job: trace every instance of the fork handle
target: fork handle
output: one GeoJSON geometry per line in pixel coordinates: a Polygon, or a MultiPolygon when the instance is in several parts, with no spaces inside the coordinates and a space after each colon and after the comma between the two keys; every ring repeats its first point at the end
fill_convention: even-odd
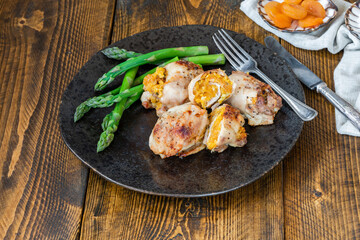
{"type": "Polygon", "coordinates": [[[274,82],[261,71],[257,69],[253,71],[253,72],[263,79],[263,80],[271,86],[273,90],[279,94],[288,104],[300,118],[304,121],[309,121],[313,119],[317,116],[318,112],[304,103],[295,98],[287,92],[284,90],[274,82]]]}

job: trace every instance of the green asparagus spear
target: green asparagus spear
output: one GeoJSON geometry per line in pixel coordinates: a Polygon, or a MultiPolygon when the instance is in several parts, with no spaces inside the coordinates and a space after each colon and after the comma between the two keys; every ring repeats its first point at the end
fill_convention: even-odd
{"type": "Polygon", "coordinates": [[[117,47],[110,47],[103,50],[102,51],[103,54],[109,58],[117,60],[122,60],[131,58],[136,57],[142,55],[141,53],[137,53],[132,51],[128,51],[125,49],[121,49],[117,47]]]}
{"type": "Polygon", "coordinates": [[[181,57],[193,56],[200,55],[208,54],[208,46],[194,46],[192,47],[183,47],[162,49],[135,57],[116,66],[102,76],[95,85],[95,90],[102,90],[110,83],[115,79],[115,77],[134,67],[146,64],[155,62],[155,61],[176,56],[181,57]]]}
{"type": "MultiPolygon", "coordinates": [[[[127,97],[118,102],[116,105],[113,111],[104,118],[102,125],[103,132],[100,136],[100,138],[97,144],[97,152],[103,151],[105,148],[109,146],[112,141],[114,137],[114,133],[116,132],[121,118],[124,110],[125,110],[125,105],[127,101],[127,97]]],[[[136,74],[138,70],[138,67],[136,67],[131,69],[126,72],[120,89],[120,92],[122,92],[128,89],[129,89],[132,84],[136,74]]]]}
{"type": "Polygon", "coordinates": [[[125,105],[125,109],[127,109],[135,102],[139,99],[140,99],[140,98],[142,94],[142,92],[138,92],[138,93],[128,98],[126,103],[125,105]]]}
{"type": "MultiPolygon", "coordinates": [[[[121,49],[117,47],[109,47],[111,48],[107,48],[101,51],[105,56],[111,59],[120,60],[124,60],[129,59],[142,55],[141,53],[137,53],[132,51],[128,51],[125,49],[121,49]]],[[[166,59],[164,60],[159,60],[152,63],[152,64],[159,65],[165,62],[170,59],[166,59]]]]}
{"type": "MultiPolygon", "coordinates": [[[[138,67],[136,67],[129,70],[125,73],[124,78],[122,84],[120,88],[120,92],[122,92],[127,89],[128,89],[132,86],[133,82],[133,81],[138,70],[138,67]]],[[[103,131],[105,131],[108,127],[110,122],[111,124],[113,116],[115,114],[116,114],[120,113],[121,109],[123,112],[124,108],[124,107],[121,107],[121,105],[125,106],[126,100],[128,99],[123,99],[122,101],[117,103],[114,110],[105,117],[102,124],[103,131]]]]}
{"type": "Polygon", "coordinates": [[[114,95],[118,94],[120,91],[120,87],[117,88],[107,93],[97,96],[88,99],[79,105],[76,109],[74,116],[74,122],[77,122],[79,119],[83,117],[86,112],[87,112],[92,108],[86,104],[91,100],[92,101],[99,101],[103,98],[114,95]]]}
{"type": "Polygon", "coordinates": [[[222,54],[215,54],[211,55],[206,55],[187,57],[181,59],[186,60],[192,62],[196,64],[200,64],[204,66],[209,65],[224,65],[225,63],[225,56],[222,54]]]}
{"type": "Polygon", "coordinates": [[[118,95],[113,95],[107,96],[101,99],[90,99],[87,103],[88,106],[92,108],[100,108],[109,107],[113,105],[115,103],[119,102],[123,99],[127,98],[136,94],[143,91],[143,84],[141,84],[137,86],[126,90],[117,94],[118,95]]]}

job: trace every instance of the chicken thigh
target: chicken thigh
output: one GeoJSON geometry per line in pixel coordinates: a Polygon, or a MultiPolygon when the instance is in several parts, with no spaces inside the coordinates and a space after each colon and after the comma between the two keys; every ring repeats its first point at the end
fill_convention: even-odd
{"type": "Polygon", "coordinates": [[[144,79],[143,83],[144,85],[144,92],[141,97],[142,105],[146,108],[155,108],[158,116],[160,116],[170,108],[184,103],[188,101],[188,86],[191,80],[199,74],[203,73],[203,69],[198,65],[184,60],[181,60],[168,64],[164,67],[158,67],[155,73],[147,75],[144,79]]]}
{"type": "Polygon", "coordinates": [[[281,97],[274,92],[269,85],[262,82],[258,80],[250,75],[240,71],[235,71],[228,77],[236,84],[236,88],[234,93],[231,98],[229,98],[227,102],[233,106],[239,109],[244,116],[248,119],[248,124],[252,126],[263,125],[268,125],[273,123],[276,114],[282,106],[282,101],[281,97]]]}
{"type": "Polygon", "coordinates": [[[247,135],[243,126],[245,121],[241,114],[239,110],[227,104],[223,104],[214,110],[210,115],[210,125],[207,130],[205,134],[204,142],[209,150],[219,152],[219,153],[225,150],[229,145],[233,147],[240,147],[244,146],[247,142],[247,135]]]}
{"type": "Polygon", "coordinates": [[[171,108],[160,116],[152,131],[149,140],[150,149],[156,154],[159,154],[163,158],[169,157],[174,155],[184,157],[198,152],[205,148],[205,145],[202,143],[208,122],[208,115],[206,110],[190,103],[185,103],[185,104],[171,108]]]}

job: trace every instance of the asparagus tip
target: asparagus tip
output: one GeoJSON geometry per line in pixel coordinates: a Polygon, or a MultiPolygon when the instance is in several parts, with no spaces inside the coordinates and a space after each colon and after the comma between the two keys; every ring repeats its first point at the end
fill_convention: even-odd
{"type": "Polygon", "coordinates": [[[74,122],[76,122],[84,116],[84,114],[90,110],[90,107],[86,105],[86,102],[84,102],[80,104],[76,109],[76,110],[74,114],[74,122]]]}
{"type": "Polygon", "coordinates": [[[110,133],[109,135],[106,131],[104,132],[100,135],[100,138],[97,144],[97,151],[98,153],[102,151],[109,146],[111,142],[112,142],[114,138],[114,134],[110,133]]]}

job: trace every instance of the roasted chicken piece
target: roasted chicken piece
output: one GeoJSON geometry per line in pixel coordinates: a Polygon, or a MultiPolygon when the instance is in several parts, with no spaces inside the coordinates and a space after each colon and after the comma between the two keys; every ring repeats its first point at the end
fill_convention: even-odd
{"type": "Polygon", "coordinates": [[[200,106],[205,109],[206,108],[210,108],[214,109],[227,99],[233,94],[235,88],[235,84],[229,79],[225,72],[220,69],[213,69],[205,72],[199,75],[191,81],[188,88],[189,90],[189,98],[191,102],[200,106]]]}
{"type": "Polygon", "coordinates": [[[211,112],[210,117],[210,125],[205,133],[204,142],[209,150],[219,152],[219,153],[225,150],[229,145],[233,147],[240,147],[244,146],[247,142],[247,135],[243,126],[245,121],[241,114],[239,110],[227,104],[223,104],[211,112]]]}
{"type": "Polygon", "coordinates": [[[171,108],[160,116],[152,131],[149,140],[150,149],[156,154],[159,154],[163,158],[169,157],[174,155],[184,157],[198,152],[205,148],[203,141],[204,135],[209,121],[207,111],[197,106],[190,103],[185,103],[185,104],[171,108]]]}
{"type": "Polygon", "coordinates": [[[252,126],[273,124],[274,118],[276,114],[282,106],[282,101],[281,97],[274,92],[269,85],[262,82],[258,80],[250,75],[240,71],[235,71],[228,77],[236,84],[236,88],[234,93],[232,97],[228,99],[228,103],[237,108],[240,109],[241,113],[248,119],[248,124],[252,126]]]}
{"type": "Polygon", "coordinates": [[[158,67],[155,73],[147,75],[144,79],[143,83],[144,85],[144,92],[141,97],[142,105],[146,108],[155,108],[158,116],[162,114],[170,108],[184,103],[188,101],[188,86],[191,80],[198,75],[204,72],[202,68],[198,65],[184,60],[180,60],[166,65],[165,67],[158,67]]]}

